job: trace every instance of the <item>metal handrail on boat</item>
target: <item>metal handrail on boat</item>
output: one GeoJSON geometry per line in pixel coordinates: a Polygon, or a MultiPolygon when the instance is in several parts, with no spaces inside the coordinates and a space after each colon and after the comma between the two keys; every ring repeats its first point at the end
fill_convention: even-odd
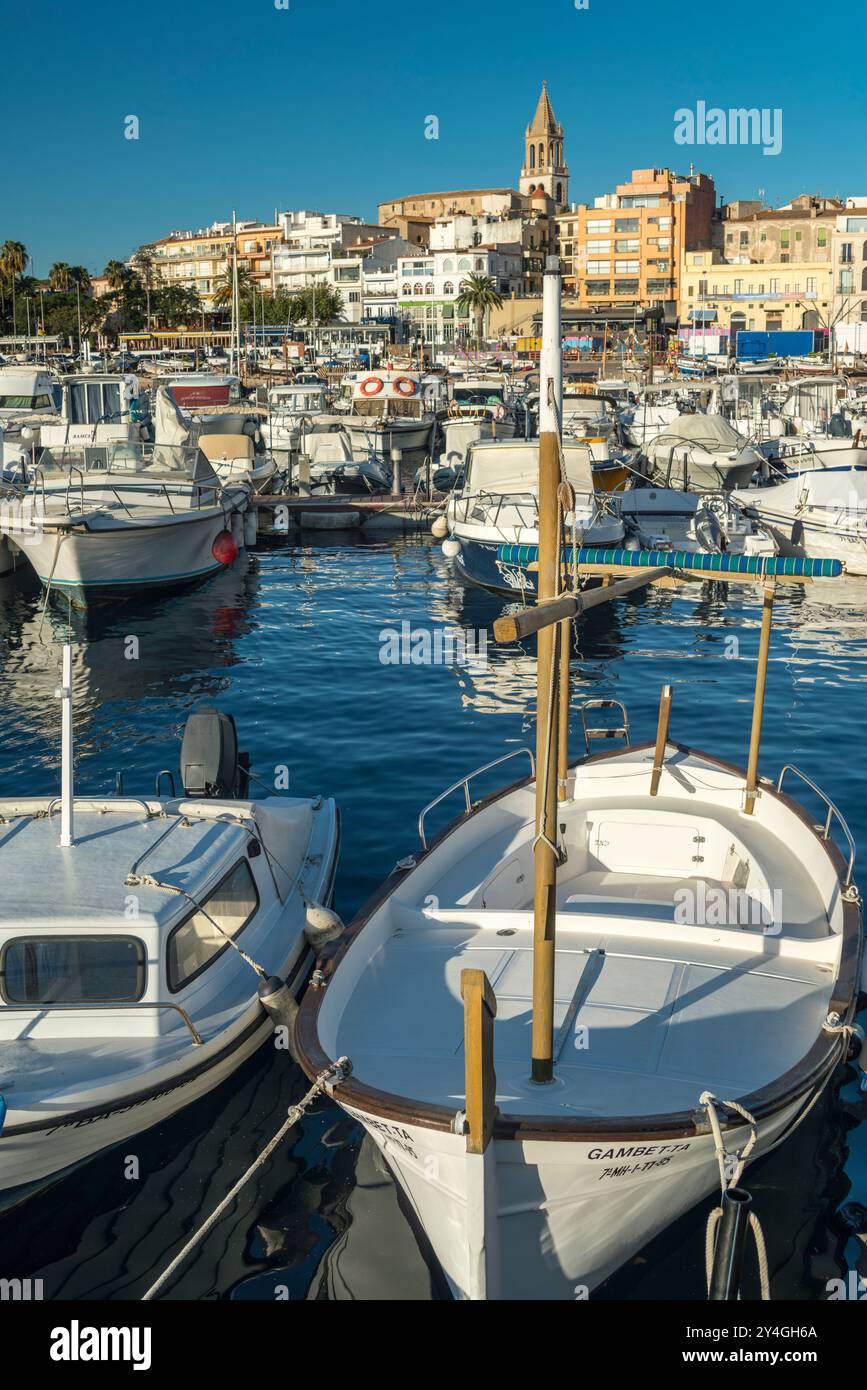
{"type": "Polygon", "coordinates": [[[429,812],[454,792],[463,787],[464,789],[467,815],[473,810],[473,804],[470,796],[469,785],[472,780],[506,761],[519,756],[528,756],[531,767],[531,776],[535,776],[535,759],[531,749],[522,746],[476,769],[447,788],[432,801],[424,807],[419,816],[418,827],[422,847],[426,852],[428,845],[424,828],[425,819],[429,812]]]}
{"type": "Polygon", "coordinates": [[[836,817],[850,850],[846,877],[843,885],[848,888],[851,884],[856,854],[856,848],[854,838],[844,817],[837,807],[821,789],[795,765],[787,764],[781,769],[776,788],[777,793],[781,793],[786,773],[791,772],[806,784],[824,803],[828,809],[824,825],[822,839],[829,840],[832,821],[836,817]]]}
{"type": "MultiPolygon", "coordinates": [[[[81,806],[86,804],[103,807],[107,810],[115,810],[119,800],[128,805],[142,806],[148,819],[153,818],[160,813],[153,811],[144,798],[132,797],[92,797],[74,797],[74,805],[81,806]]],[[[57,808],[62,806],[62,798],[55,798],[50,801],[46,811],[46,817],[51,818],[57,808]]]]}
{"type": "Polygon", "coordinates": [[[38,1013],[66,1010],[165,1009],[173,1010],[181,1016],[192,1036],[194,1046],[204,1046],[204,1041],[185,1009],[178,1004],[169,1002],[127,1002],[121,1001],[111,1002],[107,1001],[103,1003],[62,1003],[56,1004],[36,1003],[28,1005],[14,1005],[0,1004],[0,1020],[5,1013],[14,1012],[38,1013]]]}

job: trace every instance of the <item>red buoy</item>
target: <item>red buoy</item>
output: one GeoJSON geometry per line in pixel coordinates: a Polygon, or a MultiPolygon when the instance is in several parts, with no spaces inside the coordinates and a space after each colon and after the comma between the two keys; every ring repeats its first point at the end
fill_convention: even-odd
{"type": "Polygon", "coordinates": [[[212,554],[219,563],[226,565],[231,564],[237,557],[239,553],[239,548],[231,532],[224,528],[218,533],[212,545],[212,554]]]}

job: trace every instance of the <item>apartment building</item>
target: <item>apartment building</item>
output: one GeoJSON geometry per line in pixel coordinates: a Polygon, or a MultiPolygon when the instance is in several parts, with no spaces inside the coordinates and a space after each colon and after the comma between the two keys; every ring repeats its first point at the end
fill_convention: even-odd
{"type": "Polygon", "coordinates": [[[566,292],[574,294],[581,307],[628,309],[677,302],[683,252],[711,247],[712,222],[715,206],[715,187],[712,177],[690,170],[689,175],[679,175],[666,168],[633,170],[631,180],[617,186],[615,192],[596,197],[593,207],[578,205],[556,217],[556,249],[561,258],[566,292]]]}
{"type": "Polygon", "coordinates": [[[210,227],[196,231],[173,231],[166,237],[152,243],[154,258],[154,278],[166,285],[179,285],[195,290],[199,295],[206,311],[213,311],[214,297],[225,274],[228,258],[235,239],[231,222],[214,222],[210,227]]]}
{"type": "Polygon", "coordinates": [[[519,292],[522,278],[522,257],[520,245],[484,245],[458,250],[449,247],[433,250],[426,255],[409,255],[398,259],[398,308],[410,334],[423,337],[428,343],[458,341],[473,331],[472,316],[460,313],[456,304],[468,275],[485,275],[493,278],[500,294],[506,297],[519,292]]]}
{"type": "Polygon", "coordinates": [[[831,238],[832,294],[831,322],[840,326],[867,322],[867,195],[863,198],[848,200],[845,211],[837,213],[831,238]]]}
{"type": "Polygon", "coordinates": [[[271,224],[251,223],[238,224],[236,236],[237,252],[239,269],[246,269],[249,273],[254,286],[263,293],[270,293],[273,285],[273,250],[282,243],[283,231],[280,223],[276,222],[271,224]]]}
{"type": "Polygon", "coordinates": [[[678,314],[681,325],[734,335],[741,330],[771,331],[805,329],[819,330],[827,325],[832,291],[832,270],[830,258],[796,263],[776,261],[729,263],[717,249],[687,253],[681,271],[681,295],[678,314]]]}
{"type": "Polygon", "coordinates": [[[713,222],[711,250],[697,251],[683,250],[679,314],[680,322],[732,334],[740,330],[819,330],[827,327],[832,309],[833,289],[832,245],[841,204],[833,200],[804,195],[778,209],[766,209],[755,201],[739,201],[720,208],[713,222]]]}

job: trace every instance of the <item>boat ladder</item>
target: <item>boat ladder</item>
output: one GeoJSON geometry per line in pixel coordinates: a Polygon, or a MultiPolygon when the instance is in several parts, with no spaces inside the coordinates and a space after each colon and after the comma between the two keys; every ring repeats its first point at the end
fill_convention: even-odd
{"type": "Polygon", "coordinates": [[[624,704],[616,699],[599,699],[584,701],[580,707],[586,751],[589,755],[591,741],[598,740],[623,739],[626,747],[631,746],[628,712],[624,704]],[[588,711],[613,710],[619,711],[621,723],[610,725],[588,725],[588,711]]]}

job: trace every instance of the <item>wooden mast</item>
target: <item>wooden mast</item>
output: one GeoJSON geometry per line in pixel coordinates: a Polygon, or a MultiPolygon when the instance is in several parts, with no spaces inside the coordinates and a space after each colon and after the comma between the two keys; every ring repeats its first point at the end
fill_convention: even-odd
{"type": "Polygon", "coordinates": [[[773,603],[775,594],[774,584],[769,584],[764,588],[762,618],[748,764],[744,810],[746,814],[753,814],[757,795],[758,765],[771,631],[773,603]]]}
{"type": "MultiPolygon", "coordinates": [[[[553,1080],[553,1022],[555,961],[557,794],[559,727],[558,627],[552,624],[541,628],[538,635],[536,761],[536,837],[534,847],[534,945],[531,1080],[542,1084],[553,1080]]],[[[561,283],[559,257],[548,257],[543,282],[543,315],[540,365],[539,522],[538,603],[552,600],[559,589],[560,561],[560,529],[558,522],[560,471],[560,429],[562,406],[561,283]]]]}

